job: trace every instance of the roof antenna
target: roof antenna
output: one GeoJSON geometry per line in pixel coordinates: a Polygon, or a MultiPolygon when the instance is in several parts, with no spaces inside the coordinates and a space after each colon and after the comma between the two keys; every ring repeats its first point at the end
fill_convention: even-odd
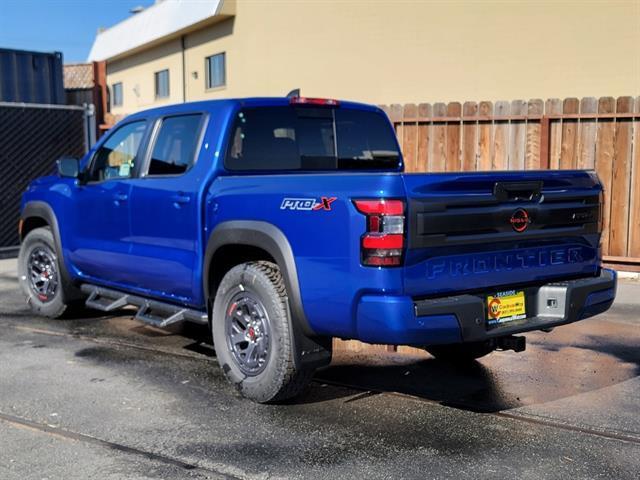
{"type": "Polygon", "coordinates": [[[300,88],[296,88],[296,89],[291,90],[287,95],[286,97],[289,98],[300,97],[300,88]]]}

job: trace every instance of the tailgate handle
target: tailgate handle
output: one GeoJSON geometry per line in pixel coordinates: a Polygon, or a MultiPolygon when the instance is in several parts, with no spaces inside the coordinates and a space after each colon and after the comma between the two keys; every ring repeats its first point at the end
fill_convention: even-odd
{"type": "Polygon", "coordinates": [[[515,201],[535,201],[540,200],[543,183],[542,181],[532,181],[528,182],[495,182],[493,194],[499,202],[515,201]]]}

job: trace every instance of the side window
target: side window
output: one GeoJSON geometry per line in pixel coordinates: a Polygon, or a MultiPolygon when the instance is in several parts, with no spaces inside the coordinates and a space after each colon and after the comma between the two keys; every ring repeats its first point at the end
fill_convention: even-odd
{"type": "Polygon", "coordinates": [[[123,86],[122,82],[119,82],[112,85],[112,105],[115,106],[122,106],[123,104],[123,86]]]}
{"type": "Polygon", "coordinates": [[[301,163],[297,140],[296,117],[293,109],[286,107],[270,109],[260,108],[243,110],[237,114],[234,127],[232,131],[231,142],[226,161],[226,166],[233,170],[299,170],[301,163]]]}
{"type": "Polygon", "coordinates": [[[201,114],[166,117],[162,122],[157,138],[154,144],[147,174],[152,175],[178,175],[186,172],[194,164],[200,135],[201,114]]]}
{"type": "Polygon", "coordinates": [[[155,94],[156,98],[164,98],[169,97],[170,92],[169,87],[169,70],[165,69],[154,74],[155,80],[155,94]]]}
{"type": "Polygon", "coordinates": [[[225,86],[226,84],[226,55],[224,52],[205,58],[206,66],[206,88],[209,89],[225,86]]]}
{"type": "Polygon", "coordinates": [[[105,142],[95,154],[91,170],[89,181],[100,181],[121,178],[130,178],[133,170],[140,147],[141,142],[146,128],[146,121],[136,121],[125,125],[116,130],[105,142]]]}

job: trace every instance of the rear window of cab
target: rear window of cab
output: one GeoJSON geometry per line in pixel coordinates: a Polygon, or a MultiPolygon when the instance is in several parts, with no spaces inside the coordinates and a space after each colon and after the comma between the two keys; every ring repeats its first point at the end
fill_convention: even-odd
{"type": "Polygon", "coordinates": [[[224,165],[229,170],[238,171],[373,170],[397,170],[400,162],[400,154],[393,130],[385,116],[377,112],[337,107],[333,108],[303,106],[248,107],[238,112],[234,120],[224,165]]]}

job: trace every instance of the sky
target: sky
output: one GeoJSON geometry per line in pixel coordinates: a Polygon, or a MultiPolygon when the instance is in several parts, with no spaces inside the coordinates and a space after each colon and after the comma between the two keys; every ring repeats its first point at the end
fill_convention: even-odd
{"type": "Polygon", "coordinates": [[[98,28],[111,26],[130,16],[129,9],[140,5],[146,7],[154,3],[153,0],[0,0],[0,48],[7,48],[49,52],[61,50],[65,63],[81,63],[86,61],[98,28]]]}

